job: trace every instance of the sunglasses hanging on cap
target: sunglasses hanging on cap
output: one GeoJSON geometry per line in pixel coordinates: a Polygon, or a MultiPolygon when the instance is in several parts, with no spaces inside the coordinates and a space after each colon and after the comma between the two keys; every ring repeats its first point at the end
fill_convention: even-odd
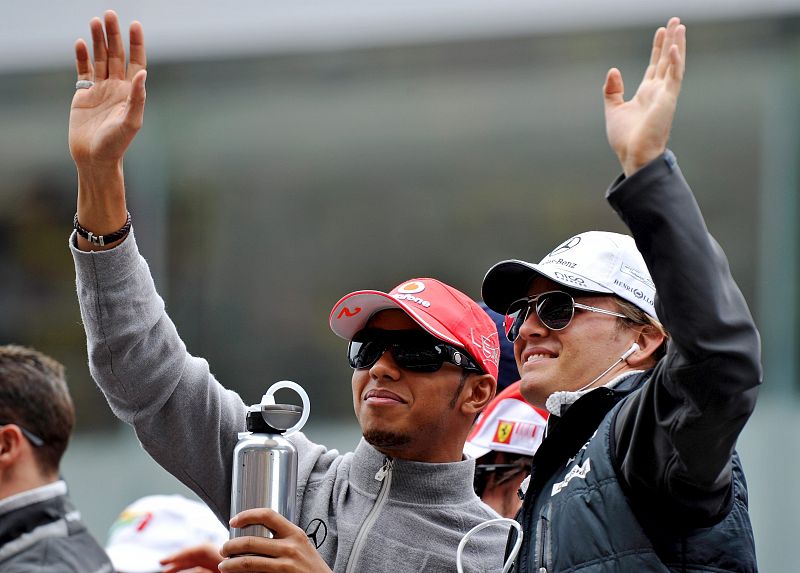
{"type": "Polygon", "coordinates": [[[355,335],[348,345],[348,358],[350,366],[355,369],[363,369],[372,367],[388,349],[397,365],[404,369],[417,372],[434,372],[439,370],[445,361],[469,371],[483,373],[483,371],[465,351],[438,340],[427,334],[416,330],[411,331],[370,329],[364,329],[355,335]]]}
{"type": "Polygon", "coordinates": [[[563,330],[571,323],[576,309],[584,310],[622,318],[628,318],[623,314],[600,308],[577,303],[570,293],[562,291],[550,291],[531,297],[522,298],[512,302],[506,313],[505,320],[505,329],[508,340],[514,342],[519,336],[520,330],[533,309],[540,322],[548,329],[556,331],[563,330]]]}

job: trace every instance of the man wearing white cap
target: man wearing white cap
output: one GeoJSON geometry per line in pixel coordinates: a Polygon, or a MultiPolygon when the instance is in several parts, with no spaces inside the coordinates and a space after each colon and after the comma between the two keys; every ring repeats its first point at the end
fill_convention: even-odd
{"type": "Polygon", "coordinates": [[[612,68],[605,82],[606,132],[625,172],[609,189],[607,197],[634,237],[593,231],[570,237],[536,264],[515,260],[500,262],[489,270],[483,282],[483,297],[489,308],[505,313],[508,338],[514,341],[524,398],[549,410],[548,433],[534,457],[519,520],[526,534],[514,569],[519,573],[567,571],[756,571],[754,543],[747,507],[747,488],[734,443],[753,409],[761,376],[759,335],[719,246],[709,234],[693,196],[666,145],[684,72],[685,30],[676,17],[656,33],[650,65],[633,100],[624,102],[621,73],[612,68]]]}

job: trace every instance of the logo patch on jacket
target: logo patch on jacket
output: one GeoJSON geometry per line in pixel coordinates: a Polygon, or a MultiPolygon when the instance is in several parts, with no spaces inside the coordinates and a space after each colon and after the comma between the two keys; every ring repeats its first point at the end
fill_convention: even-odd
{"type": "Polygon", "coordinates": [[[305,533],[310,541],[318,550],[327,537],[327,526],[323,520],[317,518],[312,520],[305,529],[305,533]]]}
{"type": "Polygon", "coordinates": [[[581,466],[577,465],[573,466],[566,475],[563,481],[560,482],[553,485],[552,490],[551,497],[556,495],[562,491],[572,479],[584,479],[591,469],[590,460],[588,457],[581,466]]]}

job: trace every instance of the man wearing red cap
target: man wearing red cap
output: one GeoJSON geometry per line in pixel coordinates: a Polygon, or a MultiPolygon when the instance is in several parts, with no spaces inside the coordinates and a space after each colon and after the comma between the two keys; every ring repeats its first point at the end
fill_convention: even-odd
{"type": "MultiPolygon", "coordinates": [[[[344,296],[333,308],[329,322],[334,332],[348,341],[354,406],[364,437],[354,452],[341,455],[309,441],[301,432],[290,436],[299,453],[297,525],[266,509],[248,510],[231,519],[232,528],[261,523],[273,531],[275,538],[240,537],[225,543],[220,571],[378,571],[450,573],[456,569],[455,552],[465,532],[496,515],[472,491],[474,460],[462,457],[463,444],[474,419],[495,395],[499,353],[497,328],[483,310],[467,296],[435,279],[421,278],[405,282],[389,292],[361,291],[344,296]]],[[[141,25],[135,22],[130,29],[131,61],[127,67],[117,16],[108,11],[104,22],[92,20],[94,60],[82,40],[75,45],[78,81],[70,118],[70,149],[79,173],[78,210],[70,243],[75,261],[81,312],[87,336],[91,372],[117,416],[133,426],[148,452],[164,467],[195,491],[224,522],[230,517],[232,454],[239,432],[245,428],[246,407],[238,395],[222,387],[210,373],[208,363],[187,353],[156,291],[146,262],[139,254],[126,209],[122,157],[141,124],[144,102],[145,57],[141,25]],[[202,417],[187,416],[186,412],[203,412],[202,417]]],[[[496,528],[474,537],[466,563],[469,571],[501,570],[504,530],[496,528]]]]}
{"type": "Polygon", "coordinates": [[[756,571],[754,540],[747,507],[747,487],[734,444],[753,409],[761,376],[759,336],[745,301],[733,279],[721,249],[708,232],[693,195],[666,145],[684,72],[685,29],[675,17],[655,35],[650,65],[632,101],[624,102],[621,74],[614,68],[608,74],[604,90],[608,139],[625,172],[609,189],[607,198],[634,236],[590,230],[564,241],[537,264],[514,260],[500,262],[486,273],[482,295],[489,308],[505,313],[508,338],[514,342],[522,393],[529,402],[549,409],[548,433],[535,455],[522,509],[517,518],[526,534],[514,570],[520,573],[570,571],[593,572],[630,571],[756,571]]]}

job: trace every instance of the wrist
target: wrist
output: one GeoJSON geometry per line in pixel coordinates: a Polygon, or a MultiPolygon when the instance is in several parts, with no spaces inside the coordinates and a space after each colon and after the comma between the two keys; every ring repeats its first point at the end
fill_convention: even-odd
{"type": "Polygon", "coordinates": [[[122,181],[123,177],[123,163],[121,159],[114,161],[98,161],[75,163],[80,184],[89,188],[100,187],[117,180],[122,181]]]}
{"type": "Polygon", "coordinates": [[[629,154],[625,156],[619,155],[620,163],[626,177],[629,177],[642,168],[660,156],[665,152],[666,148],[664,147],[659,149],[651,149],[639,154],[629,154]]]}
{"type": "Polygon", "coordinates": [[[85,251],[110,249],[122,242],[128,235],[131,229],[131,217],[129,212],[126,212],[126,219],[124,224],[119,228],[112,232],[104,234],[96,234],[82,226],[79,220],[77,211],[73,219],[73,228],[77,235],[77,244],[78,248],[85,251]]]}
{"type": "Polygon", "coordinates": [[[123,240],[124,236],[118,240],[106,241],[92,240],[102,236],[112,235],[124,227],[128,218],[125,196],[124,179],[121,160],[110,162],[96,162],[90,165],[84,164],[78,166],[78,186],[77,219],[84,234],[79,233],[77,239],[78,248],[85,251],[102,250],[114,247],[123,240]]]}

